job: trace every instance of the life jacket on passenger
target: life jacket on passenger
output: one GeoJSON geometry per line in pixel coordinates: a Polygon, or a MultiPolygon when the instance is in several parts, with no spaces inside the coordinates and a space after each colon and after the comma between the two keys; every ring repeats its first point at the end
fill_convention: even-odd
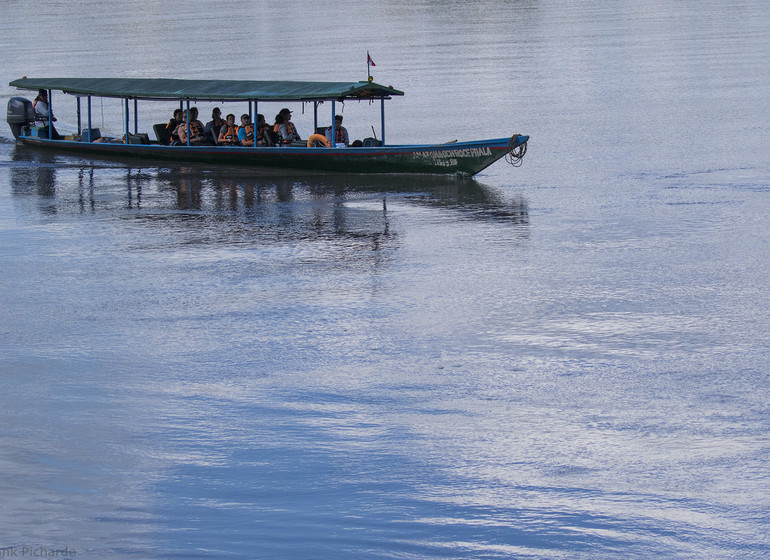
{"type": "Polygon", "coordinates": [[[269,125],[265,123],[257,128],[257,143],[266,146],[270,146],[271,140],[269,137],[269,133],[270,129],[269,125]]]}
{"type": "MultiPolygon", "coordinates": [[[[204,135],[204,129],[198,121],[193,121],[190,126],[191,130],[191,139],[201,138],[202,139],[204,135]]],[[[185,122],[180,125],[182,127],[183,135],[182,142],[187,142],[188,123],[185,122]]]]}
{"type": "Polygon", "coordinates": [[[293,123],[290,121],[288,122],[280,123],[276,123],[273,128],[276,138],[278,138],[281,143],[285,144],[289,144],[293,141],[292,138],[298,138],[299,136],[295,127],[293,123]],[[281,138],[279,132],[281,125],[286,125],[286,131],[288,138],[281,138]]]}
{"type": "Polygon", "coordinates": [[[237,143],[238,140],[237,131],[238,126],[226,124],[220,129],[220,138],[224,138],[221,143],[228,145],[232,145],[237,143]]]}
{"type": "Polygon", "coordinates": [[[165,130],[168,136],[165,141],[165,144],[173,144],[175,141],[178,142],[177,130],[181,122],[172,118],[169,122],[165,127],[165,130]]]}
{"type": "Polygon", "coordinates": [[[245,136],[244,141],[247,142],[253,142],[254,138],[254,130],[253,126],[250,124],[238,128],[239,132],[241,128],[244,129],[245,136]]]}
{"type": "MultiPolygon", "coordinates": [[[[345,141],[345,131],[341,126],[337,126],[336,128],[335,135],[335,143],[344,143],[345,141]]],[[[328,130],[332,130],[330,126],[328,130]]]]}

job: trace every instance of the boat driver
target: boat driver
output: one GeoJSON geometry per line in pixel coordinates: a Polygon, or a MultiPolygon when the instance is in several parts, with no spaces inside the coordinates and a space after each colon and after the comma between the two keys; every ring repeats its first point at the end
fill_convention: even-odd
{"type": "MultiPolygon", "coordinates": [[[[41,136],[48,139],[49,113],[51,123],[56,121],[57,120],[50,111],[47,95],[47,91],[44,89],[40,89],[38,95],[33,103],[33,109],[35,114],[36,120],[40,122],[45,126],[41,136]]],[[[51,124],[51,138],[59,141],[62,137],[51,124]]]]}

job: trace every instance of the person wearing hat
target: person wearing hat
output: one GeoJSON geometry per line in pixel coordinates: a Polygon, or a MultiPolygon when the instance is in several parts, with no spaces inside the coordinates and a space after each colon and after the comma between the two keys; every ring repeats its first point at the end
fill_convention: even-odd
{"type": "Polygon", "coordinates": [[[350,145],[349,137],[347,129],[342,126],[343,115],[336,115],[334,121],[335,119],[336,138],[332,141],[332,133],[333,135],[332,127],[328,127],[325,132],[325,135],[329,142],[333,144],[344,143],[345,147],[350,145]]]}
{"type": "Polygon", "coordinates": [[[278,140],[281,145],[289,145],[293,142],[301,142],[301,138],[298,133],[295,126],[291,121],[291,111],[287,108],[283,108],[276,117],[276,122],[273,131],[277,134],[278,140]]]}
{"type": "Polygon", "coordinates": [[[241,117],[241,126],[238,127],[238,139],[241,146],[252,147],[255,145],[255,130],[249,115],[244,113],[241,117]]]}
{"type": "MultiPolygon", "coordinates": [[[[41,122],[45,127],[41,135],[46,138],[48,137],[49,115],[51,123],[57,120],[50,112],[50,109],[47,96],[47,91],[44,89],[40,89],[38,94],[33,103],[33,108],[37,121],[41,122]]],[[[51,138],[57,140],[61,139],[61,136],[51,124],[51,138]]]]}

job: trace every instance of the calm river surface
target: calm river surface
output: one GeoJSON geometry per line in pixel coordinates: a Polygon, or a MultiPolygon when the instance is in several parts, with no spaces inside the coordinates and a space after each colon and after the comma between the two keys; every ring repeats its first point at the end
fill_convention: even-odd
{"type": "MultiPolygon", "coordinates": [[[[770,304],[770,12],[766,0],[682,2],[517,1],[237,2],[4,2],[0,33],[0,108],[18,92],[7,83],[22,76],[231,78],[353,81],[366,78],[366,51],[372,53],[375,80],[407,92],[386,105],[389,142],[432,142],[530,134],[529,152],[521,169],[499,162],[473,179],[388,177],[272,176],[228,167],[166,166],[62,156],[16,147],[4,122],[0,136],[0,556],[66,553],[81,558],[422,559],[514,558],[531,559],[770,558],[770,304]]],[[[342,113],[352,138],[364,138],[379,124],[379,107],[347,102],[342,113]]],[[[120,103],[96,99],[93,115],[102,131],[121,131],[120,103]]],[[[167,121],[174,104],[142,103],[139,128],[167,121]]],[[[75,121],[73,98],[59,94],[52,99],[61,130],[75,121]]],[[[313,112],[295,103],[295,123],[307,138],[313,112]]],[[[260,104],[269,120],[283,105],[260,104]]],[[[204,122],[214,105],[201,103],[204,122]]]]}

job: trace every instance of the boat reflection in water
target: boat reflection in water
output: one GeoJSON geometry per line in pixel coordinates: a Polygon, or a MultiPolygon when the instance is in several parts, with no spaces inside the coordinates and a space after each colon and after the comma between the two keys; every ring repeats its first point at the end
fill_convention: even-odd
{"type": "Polygon", "coordinates": [[[451,219],[494,220],[520,228],[519,235],[528,236],[529,217],[524,198],[511,198],[470,178],[435,176],[365,175],[325,175],[297,178],[259,173],[241,168],[182,165],[170,167],[136,167],[61,156],[17,146],[11,162],[12,190],[18,201],[28,200],[21,195],[36,195],[34,210],[47,215],[94,213],[103,215],[111,213],[124,223],[131,220],[180,235],[184,244],[243,243],[253,239],[281,241],[323,237],[364,240],[378,244],[393,237],[389,222],[395,207],[415,207],[448,211],[451,219]]]}

